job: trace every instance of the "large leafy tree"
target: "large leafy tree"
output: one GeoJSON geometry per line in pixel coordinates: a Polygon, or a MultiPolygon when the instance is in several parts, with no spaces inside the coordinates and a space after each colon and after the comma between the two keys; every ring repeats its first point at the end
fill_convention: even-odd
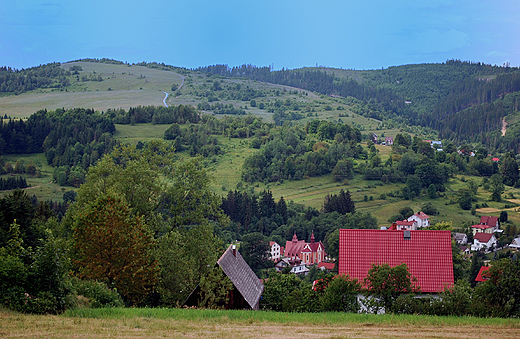
{"type": "Polygon", "coordinates": [[[518,165],[513,154],[508,152],[503,158],[500,163],[499,169],[499,173],[503,176],[504,184],[511,186],[515,185],[519,178],[519,174],[518,165]]]}
{"type": "Polygon", "coordinates": [[[494,263],[486,274],[489,279],[476,287],[475,292],[476,298],[475,305],[477,305],[476,313],[482,316],[507,317],[516,317],[520,316],[520,260],[513,260],[506,258],[494,263]]]}
{"type": "Polygon", "coordinates": [[[360,306],[357,300],[357,296],[361,288],[361,285],[357,279],[351,279],[346,275],[338,275],[329,282],[320,301],[324,311],[354,312],[359,312],[360,306]]]}
{"type": "Polygon", "coordinates": [[[410,274],[407,265],[404,263],[391,268],[388,264],[384,263],[380,265],[373,264],[364,281],[367,288],[367,294],[373,297],[376,302],[376,308],[383,307],[386,312],[391,312],[395,301],[403,293],[410,293],[419,291],[419,287],[416,285],[417,279],[410,274]]]}
{"type": "Polygon", "coordinates": [[[267,238],[263,234],[258,232],[254,232],[243,236],[242,238],[242,242],[240,247],[240,251],[244,259],[248,264],[254,272],[258,274],[260,270],[271,267],[272,266],[272,262],[268,260],[269,246],[269,242],[267,238]]]}
{"type": "Polygon", "coordinates": [[[213,234],[213,226],[209,223],[204,224],[192,227],[188,230],[182,228],[173,230],[158,239],[158,245],[155,251],[155,256],[160,264],[161,269],[160,271],[158,289],[163,303],[173,306],[181,306],[204,276],[210,274],[217,260],[224,250],[222,241],[213,234]]]}
{"type": "Polygon", "coordinates": [[[93,201],[77,214],[74,225],[74,240],[75,264],[78,275],[83,278],[102,281],[116,288],[127,300],[131,304],[135,304],[142,300],[152,289],[157,281],[158,265],[156,261],[152,259],[151,254],[155,241],[140,216],[133,215],[131,210],[123,198],[111,193],[102,195],[93,201]]]}

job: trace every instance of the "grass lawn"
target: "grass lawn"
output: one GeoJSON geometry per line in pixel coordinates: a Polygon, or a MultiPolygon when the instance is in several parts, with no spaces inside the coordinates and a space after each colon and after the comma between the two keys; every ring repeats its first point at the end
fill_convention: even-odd
{"type": "Polygon", "coordinates": [[[381,338],[415,338],[419,337],[438,338],[474,338],[474,330],[478,328],[478,338],[517,338],[520,334],[520,321],[516,319],[498,319],[463,317],[440,317],[401,315],[376,315],[337,313],[284,313],[255,311],[230,311],[179,309],[108,309],[82,310],[71,310],[60,316],[25,315],[7,311],[0,311],[0,333],[6,337],[68,338],[72,337],[89,338],[276,338],[381,338]]]}

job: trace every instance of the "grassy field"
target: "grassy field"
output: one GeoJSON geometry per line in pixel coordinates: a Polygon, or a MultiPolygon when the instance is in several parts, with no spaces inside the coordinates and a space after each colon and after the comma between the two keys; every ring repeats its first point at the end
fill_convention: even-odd
{"type": "Polygon", "coordinates": [[[303,336],[309,338],[475,338],[475,329],[478,329],[478,338],[517,338],[520,334],[520,321],[516,319],[491,319],[487,318],[378,315],[335,313],[321,313],[313,314],[240,311],[189,310],[183,309],[98,309],[94,310],[73,310],[59,316],[49,316],[27,315],[6,311],[0,311],[0,336],[10,338],[20,337],[33,338],[166,338],[299,338],[303,336]]]}
{"type": "MultiPolygon", "coordinates": [[[[63,192],[70,190],[77,190],[72,187],[62,187],[54,183],[53,182],[53,178],[54,168],[48,165],[46,161],[44,153],[38,153],[36,154],[6,155],[3,156],[5,160],[13,164],[19,160],[23,160],[27,163],[32,160],[41,171],[41,177],[35,177],[27,175],[22,175],[30,186],[26,191],[29,196],[35,195],[40,200],[44,200],[63,201],[63,192]]],[[[0,197],[4,196],[10,193],[10,191],[0,191],[0,197]]],[[[1,178],[6,178],[10,175],[2,175],[1,178]]]]}
{"type": "Polygon", "coordinates": [[[68,70],[73,65],[81,66],[83,70],[79,75],[70,77],[71,86],[66,91],[58,89],[41,89],[18,95],[0,97],[0,113],[15,117],[26,117],[41,109],[53,110],[57,108],[72,108],[77,107],[92,108],[96,110],[103,111],[109,108],[125,108],[150,105],[163,106],[164,92],[172,93],[171,88],[173,84],[180,85],[183,79],[182,75],[172,72],[153,69],[142,66],[131,66],[84,62],[64,63],[63,68],[68,70]],[[90,75],[101,76],[104,81],[81,81],[81,77],[90,75]]]}
{"type": "MultiPolygon", "coordinates": [[[[471,215],[470,211],[463,211],[457,203],[459,191],[467,188],[467,180],[473,180],[478,183],[482,181],[481,177],[459,176],[450,179],[446,186],[446,190],[442,197],[432,200],[424,196],[410,200],[404,200],[398,197],[390,197],[389,193],[399,191],[403,184],[383,184],[379,181],[364,181],[358,174],[353,180],[342,182],[335,182],[331,175],[309,178],[298,181],[287,181],[272,183],[257,183],[249,184],[241,182],[241,171],[245,158],[257,150],[249,148],[249,140],[231,139],[221,136],[216,136],[226,154],[208,159],[208,167],[211,171],[214,179],[211,185],[211,190],[220,195],[226,195],[229,190],[237,189],[237,184],[248,190],[252,189],[258,193],[265,189],[271,190],[276,201],[283,196],[285,200],[320,209],[327,194],[338,194],[341,189],[349,190],[356,205],[356,211],[369,212],[377,219],[380,226],[388,226],[388,217],[397,214],[403,207],[410,207],[416,212],[421,210],[421,206],[427,202],[431,202],[439,211],[439,215],[432,217],[432,222],[451,221],[456,228],[466,224],[474,224],[478,222],[481,215],[498,216],[503,209],[508,212],[510,220],[516,223],[520,223],[519,207],[504,208],[506,203],[516,204],[520,205],[520,200],[509,199],[499,203],[489,201],[490,193],[479,187],[477,195],[479,204],[487,203],[489,207],[478,209],[476,215],[471,215]],[[381,199],[382,194],[386,195],[385,199],[381,199]],[[369,201],[363,200],[366,195],[369,201]]],[[[124,142],[135,143],[161,137],[168,125],[138,124],[134,126],[128,125],[116,125],[117,131],[115,136],[124,142]]],[[[382,160],[386,162],[391,152],[391,147],[376,145],[382,160]]],[[[520,190],[508,186],[503,196],[507,197],[511,194],[520,198],[520,190]]]]}

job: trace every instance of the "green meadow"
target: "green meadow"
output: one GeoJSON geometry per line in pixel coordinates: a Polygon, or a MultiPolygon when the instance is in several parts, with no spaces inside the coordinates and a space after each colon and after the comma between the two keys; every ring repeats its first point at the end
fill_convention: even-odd
{"type": "Polygon", "coordinates": [[[41,338],[68,338],[72,337],[89,338],[251,338],[299,338],[303,336],[313,338],[414,338],[418,337],[439,338],[471,338],[476,330],[479,338],[517,338],[520,333],[520,320],[514,319],[460,317],[445,317],[385,314],[381,315],[342,313],[288,313],[253,311],[210,310],[194,309],[107,308],[103,309],[76,309],[67,311],[61,315],[30,315],[0,310],[0,335],[10,338],[20,337],[41,338]]]}

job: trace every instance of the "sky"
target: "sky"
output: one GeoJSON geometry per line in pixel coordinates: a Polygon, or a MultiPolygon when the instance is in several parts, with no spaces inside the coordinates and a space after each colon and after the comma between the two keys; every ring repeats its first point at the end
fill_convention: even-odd
{"type": "Polygon", "coordinates": [[[520,66],[520,0],[322,0],[318,1],[298,0],[264,0],[258,1],[234,0],[151,0],[147,1],[93,0],[84,1],[64,0],[0,0],[0,65],[21,69],[56,61],[63,62],[84,58],[109,58],[131,63],[144,61],[161,63],[188,68],[217,64],[266,66],[273,65],[275,69],[321,66],[349,69],[378,69],[406,64],[439,63],[452,59],[502,65],[507,62],[516,67],[520,66]]]}

